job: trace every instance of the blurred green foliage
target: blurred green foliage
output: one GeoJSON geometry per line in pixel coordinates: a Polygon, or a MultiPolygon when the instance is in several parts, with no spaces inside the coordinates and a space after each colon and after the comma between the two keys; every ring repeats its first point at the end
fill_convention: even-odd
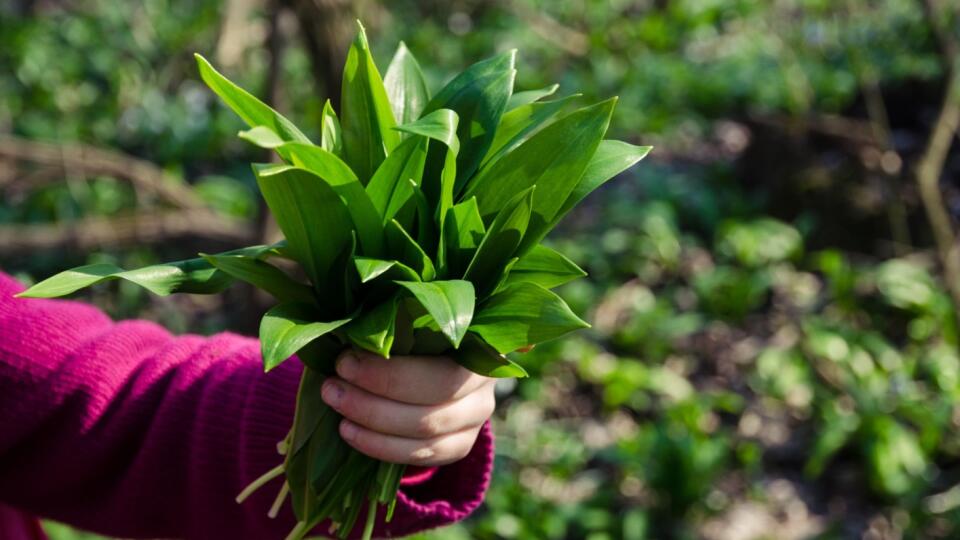
{"type": "MultiPolygon", "coordinates": [[[[768,214],[763,186],[744,189],[726,158],[699,154],[720,121],[760,114],[796,116],[846,112],[857,106],[864,73],[886,88],[909,82],[935,83],[942,74],[935,41],[916,0],[667,1],[522,0],[517,2],[398,0],[357,4],[373,35],[382,68],[400,38],[416,52],[435,88],[448,73],[500,49],[520,48],[520,88],[535,88],[559,79],[562,94],[621,95],[612,136],[658,144],[651,159],[589,200],[550,240],[591,275],[560,290],[575,311],[587,316],[595,328],[519,357],[533,377],[501,384],[497,419],[498,458],[486,504],[465,523],[417,537],[423,539],[556,539],[731,538],[729,531],[755,530],[755,538],[956,538],[960,532],[960,363],[957,315],[929,256],[921,251],[894,258],[809,245],[810,222],[787,223],[768,214]],[[693,153],[692,162],[669,157],[693,153]]],[[[252,221],[257,215],[257,195],[245,163],[262,156],[233,137],[241,124],[203,89],[193,68],[193,51],[213,57],[224,10],[221,0],[88,1],[71,7],[47,7],[26,18],[0,6],[0,133],[64,142],[77,141],[116,148],[154,162],[186,182],[216,211],[252,221]]],[[[120,214],[138,203],[134,189],[115,178],[72,178],[0,202],[0,223],[70,222],[83,216],[120,214]]],[[[97,292],[89,297],[115,315],[152,317],[177,330],[215,331],[227,322],[223,307],[159,302],[118,284],[120,295],[97,292]]],[[[282,105],[305,128],[317,131],[323,96],[316,92],[307,55],[294,37],[282,55],[282,105]]],[[[28,256],[0,252],[0,264],[28,280],[90,259],[86,254],[39,252],[28,256]]],[[[229,76],[264,96],[270,58],[255,38],[229,76]]],[[[184,246],[141,246],[102,256],[132,267],[167,259],[184,246]]],[[[58,525],[49,529],[56,540],[75,538],[58,525]]],[[[262,28],[266,14],[258,9],[251,14],[262,28]]]]}

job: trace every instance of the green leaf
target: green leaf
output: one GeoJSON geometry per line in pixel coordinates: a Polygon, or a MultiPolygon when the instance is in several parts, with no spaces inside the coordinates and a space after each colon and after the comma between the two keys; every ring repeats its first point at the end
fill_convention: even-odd
{"type": "MultiPolygon", "coordinates": [[[[423,137],[411,137],[400,144],[380,165],[367,185],[366,190],[375,207],[383,218],[385,224],[394,218],[399,220],[403,217],[398,215],[412,198],[413,192],[408,181],[422,179],[427,152],[428,141],[423,137]]],[[[412,220],[404,220],[400,223],[405,226],[412,226],[412,220]]]]}
{"type": "Polygon", "coordinates": [[[360,257],[354,257],[354,263],[362,283],[366,283],[378,277],[383,276],[392,280],[407,280],[420,281],[420,276],[412,268],[399,262],[394,260],[390,261],[379,259],[360,257]]]}
{"type": "Polygon", "coordinates": [[[576,316],[562,299],[554,293],[538,285],[531,283],[519,283],[510,286],[492,296],[481,305],[470,326],[470,331],[476,333],[500,353],[506,353],[553,339],[575,330],[590,327],[587,323],[576,316]]]}
{"type": "MultiPolygon", "coordinates": [[[[516,70],[514,69],[516,50],[510,50],[471,66],[453,79],[431,100],[424,110],[424,115],[442,108],[454,110],[459,118],[458,135],[462,148],[457,159],[457,171],[454,194],[458,193],[460,189],[478,168],[492,141],[512,91],[516,70]]],[[[439,200],[439,186],[428,185],[424,190],[430,200],[439,200]]],[[[440,170],[438,165],[427,170],[440,170]]]]}
{"type": "Polygon", "coordinates": [[[273,130],[264,126],[256,126],[248,130],[238,132],[240,138],[262,148],[271,149],[277,148],[286,142],[273,130]]]}
{"type": "Polygon", "coordinates": [[[416,120],[430,99],[429,91],[420,67],[418,63],[403,41],[401,41],[386,72],[384,79],[384,84],[397,124],[406,124],[416,120]]]}
{"type": "MultiPolygon", "coordinates": [[[[29,298],[50,298],[64,296],[86,287],[109,280],[122,279],[140,286],[157,295],[166,296],[175,293],[214,294],[227,288],[234,281],[230,276],[218,270],[201,257],[186,260],[154,265],[132,270],[125,270],[113,264],[96,264],[83,266],[61,272],[34,285],[15,296],[29,298]]],[[[253,246],[220,254],[238,254],[254,257],[261,257],[270,252],[275,246],[253,246]]]]}
{"type": "Polygon", "coordinates": [[[479,339],[473,333],[468,333],[461,345],[453,355],[454,360],[467,369],[484,376],[497,378],[518,377],[528,377],[526,370],[479,339]]]}
{"type": "Polygon", "coordinates": [[[314,307],[304,303],[282,303],[269,310],[261,321],[259,333],[265,372],[271,370],[314,340],[348,323],[350,318],[327,322],[317,322],[313,320],[317,315],[314,307]]]}
{"type": "Polygon", "coordinates": [[[230,81],[214,69],[212,65],[199,54],[195,54],[201,76],[205,83],[239,116],[251,127],[256,127],[260,126],[271,130],[281,139],[285,141],[297,141],[310,143],[309,139],[290,121],[252,95],[230,81]]]}
{"type": "Polygon", "coordinates": [[[475,301],[475,293],[473,285],[469,281],[457,280],[422,282],[396,281],[396,283],[409,290],[420,303],[435,320],[443,334],[455,348],[459,346],[473,317],[475,301]]]}
{"type": "Polygon", "coordinates": [[[521,253],[541,239],[549,231],[548,226],[579,181],[606,131],[616,98],[574,111],[544,128],[518,147],[484,169],[468,185],[463,197],[476,196],[481,215],[487,223],[508,201],[513,195],[534,185],[539,186],[529,229],[521,249],[521,253]]]}
{"type": "Polygon", "coordinates": [[[211,255],[201,254],[201,257],[213,266],[234,278],[244,281],[266,291],[282,302],[307,302],[313,300],[313,292],[311,288],[296,281],[278,268],[268,263],[256,258],[243,255],[211,255]]]}
{"type": "Polygon", "coordinates": [[[255,166],[254,170],[262,193],[281,230],[286,238],[289,251],[305,270],[315,288],[326,286],[333,263],[352,240],[351,216],[341,199],[329,185],[314,174],[303,169],[287,166],[255,166]]]}
{"type": "Polygon", "coordinates": [[[550,121],[571,101],[580,97],[579,93],[559,99],[540,103],[532,103],[507,112],[502,118],[493,141],[482,163],[482,167],[486,167],[517,147],[533,133],[550,121]]]}
{"type": "Polygon", "coordinates": [[[553,95],[559,89],[559,84],[554,84],[543,88],[517,92],[511,95],[506,108],[508,112],[525,105],[538,101],[543,98],[553,95]]]}
{"type": "Polygon", "coordinates": [[[446,266],[448,275],[455,276],[461,276],[474,256],[477,248],[483,240],[486,230],[478,210],[475,198],[471,198],[452,207],[451,211],[447,213],[443,228],[444,242],[446,249],[446,266]]]}
{"type": "Polygon", "coordinates": [[[321,144],[322,148],[339,156],[342,155],[342,136],[340,123],[336,113],[333,108],[329,99],[327,99],[322,110],[321,125],[321,144]]]}
{"type": "Polygon", "coordinates": [[[399,134],[392,129],[396,124],[381,77],[371,54],[363,26],[358,22],[358,34],[348,52],[343,74],[341,105],[342,140],[344,159],[362,183],[366,184],[385,158],[399,144],[399,134]]]}
{"type": "Polygon", "coordinates": [[[436,276],[435,266],[430,258],[421,247],[403,228],[397,221],[393,220],[386,227],[386,234],[388,251],[395,258],[416,271],[424,281],[433,280],[436,276]]]}
{"type": "Polygon", "coordinates": [[[459,118],[456,112],[446,108],[433,111],[419,119],[413,122],[397,126],[396,130],[429,138],[443,143],[456,155],[460,149],[460,145],[457,133],[459,118]]]}
{"type": "Polygon", "coordinates": [[[552,288],[587,275],[581,268],[560,253],[541,244],[536,244],[524,256],[520,258],[510,271],[507,280],[508,284],[523,282],[535,283],[545,288],[552,288]]]}
{"type": "Polygon", "coordinates": [[[602,140],[590,160],[580,180],[554,217],[548,230],[554,226],[576,205],[594,190],[632,166],[645,157],[651,150],[653,146],[635,146],[621,141],[611,140],[602,140]]]}
{"type": "Polygon", "coordinates": [[[362,315],[352,321],[344,329],[346,336],[356,345],[388,359],[394,339],[396,318],[399,300],[398,296],[393,296],[371,309],[365,310],[362,315]]]}
{"type": "Polygon", "coordinates": [[[349,212],[360,242],[363,253],[374,256],[381,255],[383,248],[383,228],[381,216],[364,187],[350,168],[336,155],[318,146],[296,143],[287,143],[276,150],[294,165],[308,170],[323,179],[340,197],[349,212]]]}
{"type": "Polygon", "coordinates": [[[534,200],[533,194],[536,186],[531,186],[509,200],[493,221],[465,272],[464,278],[477,284],[481,297],[491,290],[501,277],[506,263],[515,255],[518,247],[521,243],[530,221],[534,200]]]}

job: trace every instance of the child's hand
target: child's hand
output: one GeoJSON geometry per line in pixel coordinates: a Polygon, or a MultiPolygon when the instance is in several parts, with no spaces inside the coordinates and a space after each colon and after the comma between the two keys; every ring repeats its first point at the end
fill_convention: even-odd
{"type": "Polygon", "coordinates": [[[385,359],[368,352],[346,351],[338,359],[336,369],[338,376],[329,378],[322,387],[322,399],[345,417],[338,430],[345,441],[360,452],[383,461],[424,466],[438,466],[454,462],[466,456],[473,446],[480,429],[495,408],[494,386],[495,380],[472,373],[446,357],[414,356],[385,359]]]}

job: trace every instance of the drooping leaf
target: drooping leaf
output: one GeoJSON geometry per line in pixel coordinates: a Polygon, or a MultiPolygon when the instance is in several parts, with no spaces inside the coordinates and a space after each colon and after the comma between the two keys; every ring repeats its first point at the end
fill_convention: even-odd
{"type": "Polygon", "coordinates": [[[516,283],[493,295],[480,305],[469,330],[479,335],[500,353],[506,353],[556,338],[575,330],[590,326],[574,314],[563,300],[553,292],[533,283],[516,283]]]}
{"type": "Polygon", "coordinates": [[[488,223],[513,195],[533,185],[539,186],[530,226],[520,252],[539,241],[548,231],[548,225],[576,186],[606,131],[616,99],[614,98],[573,112],[544,128],[515,149],[482,170],[471,182],[464,193],[464,197],[476,196],[480,213],[488,223]]]}
{"type": "Polygon", "coordinates": [[[471,198],[452,207],[451,211],[447,213],[443,228],[444,242],[446,249],[446,269],[449,276],[461,276],[472,259],[485,234],[486,230],[478,211],[475,197],[471,198]]]}
{"type": "Polygon", "coordinates": [[[399,281],[395,282],[407,289],[420,303],[435,320],[443,334],[454,347],[458,347],[466,332],[473,317],[475,301],[475,293],[473,285],[469,281],[459,280],[421,282],[399,281]]]}
{"type": "MultiPolygon", "coordinates": [[[[422,176],[427,155],[428,141],[425,137],[411,137],[403,142],[387,157],[376,171],[366,187],[367,192],[375,207],[383,218],[383,223],[387,223],[393,219],[403,219],[398,214],[409,202],[413,194],[408,180],[419,180],[422,176]]],[[[405,220],[400,223],[408,228],[412,223],[405,220]]]]}
{"type": "Polygon", "coordinates": [[[386,358],[390,357],[390,350],[394,340],[395,328],[399,298],[396,295],[365,311],[344,328],[344,332],[353,344],[386,358]]]}
{"type": "Polygon", "coordinates": [[[566,97],[545,102],[527,104],[510,111],[503,115],[492,143],[482,162],[482,167],[487,166],[517,147],[531,135],[555,118],[560,111],[571,101],[578,98],[581,94],[576,94],[566,97]]]}
{"type": "Polygon", "coordinates": [[[343,155],[346,162],[365,186],[386,156],[399,142],[399,134],[392,129],[396,123],[382,80],[371,53],[364,28],[358,23],[358,34],[348,52],[343,74],[341,105],[341,119],[343,155]]]}
{"type": "Polygon", "coordinates": [[[213,68],[211,64],[199,54],[195,54],[201,77],[208,86],[237,114],[251,127],[261,126],[271,130],[281,139],[285,141],[297,141],[310,143],[309,139],[290,121],[252,95],[233,83],[213,68]]]}
{"type": "Polygon", "coordinates": [[[471,333],[468,333],[458,349],[452,356],[460,365],[474,372],[484,376],[498,378],[516,377],[520,378],[529,376],[525,369],[494,349],[471,333]]]}
{"type": "Polygon", "coordinates": [[[325,286],[334,261],[352,240],[352,221],[349,212],[336,192],[323,180],[307,170],[289,166],[255,166],[254,170],[261,191],[271,211],[287,241],[289,251],[303,267],[315,288],[325,286]]]}
{"type": "Polygon", "coordinates": [[[460,144],[457,134],[459,119],[457,113],[450,109],[442,108],[433,111],[412,122],[397,126],[395,129],[399,131],[422,136],[441,142],[449,148],[456,155],[460,149],[460,144]]]}
{"type": "Polygon", "coordinates": [[[354,257],[354,263],[360,277],[361,283],[366,283],[381,276],[393,280],[409,280],[416,281],[420,280],[420,276],[410,267],[394,260],[390,261],[386,260],[361,257],[354,257]]]}
{"type": "Polygon", "coordinates": [[[311,288],[296,281],[278,268],[266,262],[256,258],[242,255],[209,255],[201,254],[201,257],[213,266],[236,279],[246,282],[266,291],[282,302],[309,302],[313,300],[313,292],[311,288]]]}
{"type": "MultiPolygon", "coordinates": [[[[516,50],[510,50],[471,66],[452,80],[433,97],[422,113],[427,114],[442,108],[454,110],[459,118],[458,135],[462,148],[457,159],[457,171],[454,194],[458,193],[467,180],[478,168],[491,143],[512,91],[516,71],[514,69],[516,50]]],[[[423,188],[430,201],[439,200],[439,186],[428,185],[423,188]]],[[[438,158],[436,164],[428,166],[428,171],[439,171],[444,158],[438,158]]]]}
{"type": "Polygon", "coordinates": [[[407,124],[417,119],[430,99],[429,91],[420,67],[414,56],[408,49],[403,41],[401,41],[389,66],[384,77],[384,84],[397,124],[407,124]]]}
{"type": "MultiPolygon", "coordinates": [[[[202,258],[184,260],[154,265],[132,270],[125,270],[113,264],[96,264],[83,266],[61,272],[34,285],[15,296],[29,298],[50,298],[64,296],[86,287],[110,280],[121,279],[138,285],[159,296],[165,296],[175,293],[214,294],[227,288],[234,281],[230,276],[218,270],[202,258]]],[[[255,246],[227,252],[220,255],[237,254],[252,257],[261,257],[270,252],[275,246],[255,246]]]]}
{"type": "Polygon", "coordinates": [[[541,244],[536,244],[511,268],[507,278],[507,283],[532,282],[549,289],[588,275],[581,268],[560,253],[541,244]]]}
{"type": "Polygon", "coordinates": [[[382,218],[364,187],[348,166],[334,154],[318,146],[295,143],[287,143],[277,148],[278,152],[296,166],[308,170],[323,179],[340,197],[349,212],[360,242],[363,253],[373,256],[381,255],[383,248],[383,233],[382,218]]]}
{"type": "Polygon", "coordinates": [[[506,110],[511,111],[519,107],[538,101],[543,98],[553,95],[559,89],[559,84],[552,84],[552,85],[539,89],[530,90],[513,93],[508,101],[506,110]]]}
{"type": "Polygon", "coordinates": [[[502,275],[506,263],[515,256],[518,247],[521,243],[531,218],[531,213],[535,203],[534,190],[536,186],[531,186],[509,200],[491,224],[465,272],[464,278],[477,284],[481,297],[492,290],[502,275]]]}
{"type": "Polygon", "coordinates": [[[316,309],[308,304],[302,303],[282,303],[269,310],[262,319],[259,333],[265,371],[269,371],[297,352],[312,341],[350,322],[350,318],[326,322],[318,322],[314,320],[317,315],[316,309]]]}
{"type": "Polygon", "coordinates": [[[571,209],[594,190],[643,159],[651,150],[653,146],[636,146],[621,141],[611,140],[602,140],[587,166],[580,180],[554,217],[548,229],[552,229],[571,209]]]}
{"type": "Polygon", "coordinates": [[[321,146],[326,150],[340,156],[342,155],[342,136],[340,123],[329,99],[327,99],[322,110],[321,127],[321,146]]]}
{"type": "Polygon", "coordinates": [[[424,281],[433,280],[436,276],[436,269],[431,258],[427,255],[423,249],[403,228],[397,221],[392,220],[386,227],[387,250],[395,258],[416,271],[424,281]]]}

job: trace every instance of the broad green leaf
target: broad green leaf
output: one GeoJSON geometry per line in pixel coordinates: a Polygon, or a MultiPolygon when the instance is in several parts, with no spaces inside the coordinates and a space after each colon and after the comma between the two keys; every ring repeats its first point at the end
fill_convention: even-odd
{"type": "Polygon", "coordinates": [[[255,166],[254,170],[261,191],[271,211],[287,241],[288,249],[305,270],[315,288],[326,287],[332,265],[352,240],[351,216],[339,196],[329,185],[316,175],[303,169],[287,166],[255,166]]]}
{"type": "MultiPolygon", "coordinates": [[[[461,148],[457,135],[458,115],[450,109],[439,109],[423,116],[420,120],[397,128],[402,131],[426,137],[444,144],[447,148],[440,177],[439,197],[435,214],[429,211],[430,206],[427,196],[423,191],[424,185],[413,185],[413,195],[420,217],[418,239],[423,246],[434,246],[436,237],[435,225],[439,220],[442,235],[442,219],[453,205],[454,188],[457,168],[457,155],[461,148]]],[[[438,261],[443,265],[445,258],[444,247],[441,242],[438,247],[438,261]]]]}
{"type": "MultiPolygon", "coordinates": [[[[516,71],[514,69],[516,50],[510,50],[471,66],[452,80],[436,94],[424,110],[424,115],[442,108],[453,110],[459,116],[458,136],[462,149],[457,158],[457,173],[454,191],[455,195],[478,168],[492,141],[512,91],[516,71]]],[[[439,200],[439,186],[428,185],[423,188],[430,201],[439,200]]],[[[443,159],[438,159],[437,163],[428,167],[428,171],[439,172],[443,159]]]]}
{"type": "Polygon", "coordinates": [[[502,354],[498,353],[494,348],[480,340],[473,333],[468,333],[456,352],[452,354],[454,360],[462,366],[474,372],[484,376],[497,378],[518,377],[528,377],[526,370],[502,354]]]}
{"type": "Polygon", "coordinates": [[[548,230],[553,228],[567,213],[595,189],[632,166],[645,157],[651,150],[653,146],[635,146],[621,141],[611,140],[602,140],[578,183],[554,217],[548,230]]]}
{"type": "Polygon", "coordinates": [[[297,282],[278,268],[266,262],[256,258],[242,255],[211,255],[201,254],[201,257],[213,266],[236,279],[244,281],[266,291],[282,302],[308,302],[313,301],[313,290],[309,287],[297,282]]]}
{"type": "Polygon", "coordinates": [[[581,94],[576,94],[559,99],[540,103],[533,103],[525,105],[504,114],[493,141],[482,163],[482,167],[488,166],[518,146],[532,134],[541,128],[550,121],[571,101],[578,98],[581,94]]]}
{"type": "Polygon", "coordinates": [[[538,101],[543,98],[553,95],[559,87],[559,84],[554,84],[543,88],[517,92],[512,94],[508,102],[506,110],[511,111],[519,107],[538,101]]]}
{"type": "Polygon", "coordinates": [[[473,285],[469,281],[457,280],[422,282],[396,281],[396,283],[407,289],[433,317],[443,334],[455,348],[459,346],[473,317],[475,301],[475,293],[473,285]]]}
{"type": "Polygon", "coordinates": [[[396,130],[425,137],[439,141],[445,145],[456,155],[460,149],[460,145],[457,133],[459,118],[455,111],[443,108],[430,112],[419,119],[396,127],[396,130]]]}
{"type": "Polygon", "coordinates": [[[358,21],[358,34],[348,52],[343,74],[341,109],[342,142],[344,159],[365,186],[386,156],[399,144],[399,133],[392,129],[396,123],[381,77],[371,54],[364,28],[358,21]]]}
{"type": "Polygon", "coordinates": [[[560,253],[541,244],[537,244],[521,257],[511,269],[507,278],[507,283],[532,282],[548,289],[588,275],[581,268],[560,253]]]}
{"type": "Polygon", "coordinates": [[[313,320],[317,315],[314,307],[304,303],[282,303],[269,310],[261,321],[259,334],[265,371],[269,371],[297,352],[312,341],[348,323],[350,318],[326,322],[317,322],[313,320]]]}
{"type": "Polygon", "coordinates": [[[490,291],[502,275],[505,265],[515,254],[523,238],[529,224],[534,203],[534,192],[535,186],[531,186],[509,200],[493,221],[465,272],[464,278],[478,285],[478,291],[481,297],[490,291]]]}
{"type": "Polygon", "coordinates": [[[576,186],[606,131],[616,98],[574,111],[544,128],[515,149],[482,170],[467,187],[464,198],[476,195],[480,214],[488,223],[513,195],[534,185],[539,186],[530,226],[520,252],[539,241],[548,231],[548,225],[576,186]]]}
{"type": "Polygon", "coordinates": [[[403,41],[401,41],[389,66],[384,77],[384,84],[397,124],[406,124],[416,120],[430,99],[429,91],[418,63],[403,41]]]}
{"type": "Polygon", "coordinates": [[[394,340],[395,328],[399,298],[397,296],[393,296],[370,309],[364,310],[363,313],[344,327],[344,332],[351,342],[364,349],[368,350],[386,358],[390,357],[390,350],[394,340]]]}
{"type": "Polygon", "coordinates": [[[444,243],[446,251],[446,268],[449,276],[461,276],[472,259],[485,234],[486,229],[480,216],[475,198],[471,198],[452,207],[451,211],[447,213],[443,229],[444,243]]]}
{"type": "Polygon", "coordinates": [[[436,276],[436,270],[432,260],[424,251],[420,245],[409,235],[397,221],[393,220],[386,225],[386,235],[388,252],[395,258],[416,271],[424,281],[433,280],[436,276]]]}
{"type": "Polygon", "coordinates": [[[333,108],[329,99],[327,99],[322,110],[321,127],[321,146],[326,150],[340,156],[342,155],[342,136],[340,123],[336,113],[333,108]]]}
{"type": "MultiPolygon", "coordinates": [[[[234,281],[230,276],[218,270],[202,258],[196,258],[154,265],[132,270],[125,270],[113,264],[96,264],[83,266],[61,272],[34,285],[15,296],[29,298],[50,298],[68,295],[83,288],[114,279],[122,279],[140,286],[157,295],[166,296],[175,293],[214,294],[225,289],[234,281]]],[[[253,257],[260,257],[270,252],[275,246],[255,246],[227,252],[220,255],[237,254],[253,257]]]]}
{"type": "Polygon", "coordinates": [[[238,132],[240,138],[262,148],[273,149],[284,144],[286,142],[273,130],[264,126],[256,126],[248,130],[238,132]]]}
{"type": "Polygon", "coordinates": [[[285,141],[297,141],[310,143],[309,139],[290,121],[252,95],[233,83],[213,68],[211,64],[199,54],[195,54],[201,76],[205,83],[239,116],[251,127],[259,126],[272,130],[281,139],[285,141]]]}
{"type": "MultiPolygon", "coordinates": [[[[399,219],[398,213],[407,205],[413,194],[408,180],[418,180],[423,176],[424,166],[427,155],[428,141],[423,137],[411,137],[400,144],[380,165],[367,185],[366,190],[375,207],[383,218],[383,223],[387,223],[393,219],[399,219]]],[[[404,220],[401,224],[408,227],[413,224],[404,220]]]]}
{"type": "Polygon", "coordinates": [[[576,316],[562,299],[554,293],[538,285],[531,283],[516,283],[493,295],[482,303],[470,326],[470,331],[479,335],[487,343],[501,353],[506,353],[553,339],[575,330],[590,327],[587,323],[576,316]]]}
{"type": "Polygon", "coordinates": [[[366,283],[381,276],[394,280],[407,280],[420,281],[420,276],[413,269],[404,264],[394,260],[390,261],[363,257],[354,257],[354,263],[360,277],[361,283],[366,283]]]}
{"type": "Polygon", "coordinates": [[[350,168],[336,155],[318,146],[296,143],[287,143],[276,150],[294,165],[308,170],[327,182],[340,197],[349,212],[360,242],[363,253],[373,256],[381,255],[383,248],[383,228],[381,216],[364,187],[350,168]]]}

